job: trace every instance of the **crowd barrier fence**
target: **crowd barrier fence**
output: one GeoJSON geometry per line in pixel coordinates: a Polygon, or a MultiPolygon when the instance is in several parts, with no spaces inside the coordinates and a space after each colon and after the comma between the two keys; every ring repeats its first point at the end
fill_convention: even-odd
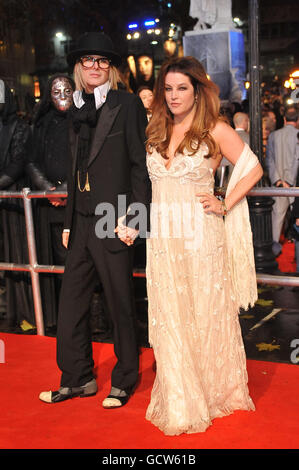
{"type": "MultiPolygon", "coordinates": [[[[34,305],[37,335],[44,336],[45,332],[43,317],[39,277],[40,273],[64,273],[64,266],[50,265],[43,265],[39,264],[36,250],[35,229],[32,205],[32,199],[37,198],[63,198],[67,197],[67,192],[51,191],[33,191],[29,188],[23,188],[23,190],[18,192],[0,191],[0,198],[21,198],[24,202],[24,208],[27,238],[29,264],[21,264],[0,262],[0,270],[17,271],[25,271],[30,272],[34,305]]],[[[248,196],[281,197],[299,197],[299,187],[287,188],[265,187],[256,187],[248,193],[248,196]]],[[[257,283],[273,285],[290,286],[299,286],[299,277],[274,275],[257,273],[257,283]]],[[[146,278],[145,269],[134,269],[133,273],[133,277],[146,278]]]]}

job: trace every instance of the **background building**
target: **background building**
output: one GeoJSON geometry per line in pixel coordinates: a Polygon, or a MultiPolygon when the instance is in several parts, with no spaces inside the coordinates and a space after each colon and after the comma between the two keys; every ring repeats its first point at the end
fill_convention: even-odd
{"type": "MultiPolygon", "coordinates": [[[[46,0],[42,2],[35,0],[0,0],[0,76],[6,80],[14,91],[21,109],[27,112],[34,101],[38,100],[44,85],[50,75],[58,71],[67,72],[66,54],[77,37],[85,31],[98,30],[104,31],[111,36],[123,58],[121,70],[125,80],[129,80],[132,73],[128,60],[131,55],[136,63],[136,58],[142,54],[147,55],[152,59],[154,75],[166,57],[182,54],[182,36],[184,32],[192,29],[196,21],[189,16],[190,0],[144,0],[140,2],[132,0],[46,0]],[[135,23],[138,27],[129,27],[135,23]],[[154,24],[144,23],[154,21],[154,24]]],[[[290,74],[299,67],[299,0],[264,0],[260,2],[261,44],[261,57],[263,86],[281,88],[290,74]]],[[[245,33],[245,50],[248,58],[248,0],[232,0],[232,12],[236,25],[245,33]]]]}

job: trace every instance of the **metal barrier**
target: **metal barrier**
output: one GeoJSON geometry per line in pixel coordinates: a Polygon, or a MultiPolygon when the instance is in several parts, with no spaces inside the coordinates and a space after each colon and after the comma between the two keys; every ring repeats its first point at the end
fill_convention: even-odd
{"type": "MultiPolygon", "coordinates": [[[[45,335],[41,297],[39,278],[39,273],[64,273],[64,266],[50,265],[40,265],[37,258],[35,237],[34,222],[31,199],[38,198],[63,198],[67,197],[67,192],[51,191],[31,191],[30,188],[24,188],[19,192],[0,191],[0,198],[21,198],[24,202],[24,207],[26,228],[29,259],[29,264],[21,264],[0,262],[0,270],[17,271],[25,271],[30,272],[31,276],[37,334],[43,336],[45,335]]],[[[299,197],[299,187],[287,188],[265,187],[251,189],[247,196],[264,196],[271,197],[280,196],[299,197]]],[[[261,274],[257,273],[257,282],[263,284],[289,286],[299,286],[299,277],[270,275],[271,274],[261,274]]],[[[137,278],[146,278],[145,269],[134,269],[133,276],[137,278]]]]}

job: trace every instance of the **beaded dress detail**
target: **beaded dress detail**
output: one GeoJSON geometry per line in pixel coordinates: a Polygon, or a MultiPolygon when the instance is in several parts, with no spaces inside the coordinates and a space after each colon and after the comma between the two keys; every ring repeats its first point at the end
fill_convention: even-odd
{"type": "Polygon", "coordinates": [[[211,425],[214,418],[225,416],[236,410],[254,410],[254,405],[249,395],[247,383],[246,358],[238,316],[239,306],[233,292],[230,276],[223,217],[211,213],[206,215],[196,194],[202,192],[214,193],[214,178],[209,159],[205,158],[207,148],[203,143],[195,155],[179,154],[173,160],[168,170],[165,166],[165,159],[155,150],[147,155],[147,165],[152,185],[151,234],[147,241],[147,282],[149,326],[149,341],[154,351],[156,362],[156,377],[145,417],[167,435],[177,435],[183,433],[203,432],[211,425]]]}

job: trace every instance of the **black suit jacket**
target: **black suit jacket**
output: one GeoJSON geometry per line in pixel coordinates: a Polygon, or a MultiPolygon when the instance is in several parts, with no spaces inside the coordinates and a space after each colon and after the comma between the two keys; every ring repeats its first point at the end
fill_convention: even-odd
{"type": "MultiPolygon", "coordinates": [[[[148,123],[145,110],[140,98],[135,95],[119,90],[112,90],[107,94],[107,99],[101,110],[95,131],[88,160],[88,174],[91,191],[90,192],[91,204],[95,211],[99,203],[111,204],[115,210],[115,226],[118,217],[122,216],[125,212],[118,212],[118,196],[122,195],[126,197],[126,210],[131,203],[141,203],[146,207],[148,216],[151,197],[151,187],[146,165],[145,136],[145,129],[148,123]]],[[[78,136],[70,124],[70,162],[68,176],[68,196],[64,228],[71,230],[70,239],[71,243],[73,223],[73,216],[75,209],[75,193],[77,182],[77,162],[78,136]]],[[[109,237],[104,238],[107,249],[111,251],[117,251],[128,247],[110,232],[109,237]]]]}

